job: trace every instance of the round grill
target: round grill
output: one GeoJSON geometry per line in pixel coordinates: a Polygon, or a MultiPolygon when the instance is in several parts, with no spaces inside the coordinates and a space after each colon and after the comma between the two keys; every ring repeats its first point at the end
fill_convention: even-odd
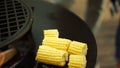
{"type": "Polygon", "coordinates": [[[2,46],[6,45],[11,42],[19,38],[23,35],[29,30],[31,23],[31,11],[29,7],[21,1],[17,0],[1,0],[0,3],[0,47],[4,47],[2,46]]]}

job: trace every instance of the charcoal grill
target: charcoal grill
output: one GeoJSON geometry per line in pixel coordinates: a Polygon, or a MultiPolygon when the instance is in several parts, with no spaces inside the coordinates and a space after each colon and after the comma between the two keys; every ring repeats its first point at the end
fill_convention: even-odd
{"type": "Polygon", "coordinates": [[[32,17],[32,12],[30,8],[29,9],[28,5],[26,5],[23,1],[19,0],[1,0],[0,3],[0,48],[7,45],[8,44],[16,40],[17,39],[18,39],[24,35],[30,28],[31,23],[32,25],[32,20],[31,15],[32,17]]]}
{"type": "MultiPolygon", "coordinates": [[[[63,6],[55,5],[39,0],[35,0],[35,3],[33,2],[35,8],[34,15],[35,17],[34,22],[36,22],[32,24],[32,28],[31,30],[33,37],[33,38],[35,42],[35,46],[34,50],[29,50],[32,51],[32,54],[27,54],[20,63],[13,68],[33,68],[33,67],[29,65],[31,65],[34,63],[25,63],[28,62],[35,62],[35,58],[34,54],[36,54],[38,47],[38,46],[41,42],[43,38],[43,30],[46,29],[58,29],[60,33],[60,37],[67,38],[73,40],[84,42],[88,44],[87,64],[87,67],[85,68],[94,68],[95,66],[97,55],[97,47],[95,39],[92,33],[85,22],[83,21],[73,13],[69,11],[65,8],[61,7],[63,6]],[[31,57],[32,56],[34,57],[31,57]]],[[[32,22],[32,20],[31,16],[32,16],[30,8],[25,4],[21,1],[13,0],[2,0],[4,1],[0,1],[0,14],[3,10],[5,12],[1,14],[0,15],[0,26],[1,24],[0,29],[0,47],[2,47],[8,44],[9,43],[13,42],[14,40],[18,39],[28,31],[32,22]],[[13,8],[13,13],[12,13],[9,11],[7,11],[11,9],[9,8],[13,8]],[[15,25],[10,26],[10,24],[11,20],[14,24],[15,25]],[[13,7],[10,7],[9,2],[11,2],[13,7]],[[10,16],[9,15],[9,14],[15,14],[10,16]],[[20,21],[22,21],[21,23],[20,25],[20,21]],[[18,18],[21,17],[22,15],[22,18],[18,18]],[[1,22],[3,20],[4,20],[2,23],[1,22]],[[3,28],[3,25],[5,26],[3,28]],[[6,29],[6,30],[3,29],[7,28],[6,29]],[[18,5],[19,2],[19,7],[18,5]],[[10,19],[13,18],[15,19],[10,19]],[[21,12],[20,10],[21,8],[21,12]],[[14,27],[16,28],[13,28],[14,27]]],[[[36,63],[34,68],[42,68],[44,65],[48,67],[55,68],[62,68],[60,67],[52,67],[54,66],[38,63],[36,63]]],[[[67,67],[62,67],[65,68],[67,67]]]]}

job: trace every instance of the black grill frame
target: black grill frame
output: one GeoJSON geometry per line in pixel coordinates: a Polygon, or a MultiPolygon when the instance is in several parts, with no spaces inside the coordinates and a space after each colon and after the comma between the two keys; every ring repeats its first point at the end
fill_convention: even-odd
{"type": "Polygon", "coordinates": [[[20,0],[4,0],[0,1],[0,48],[7,45],[12,42],[20,38],[25,34],[26,34],[31,27],[32,21],[32,11],[30,7],[22,1],[20,0]]]}

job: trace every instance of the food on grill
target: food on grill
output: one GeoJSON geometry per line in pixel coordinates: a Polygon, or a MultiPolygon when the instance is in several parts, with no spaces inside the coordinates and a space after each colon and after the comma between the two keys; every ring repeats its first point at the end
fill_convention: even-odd
{"type": "Polygon", "coordinates": [[[85,68],[86,66],[86,57],[83,55],[70,55],[69,60],[68,67],[71,68],[85,68]]]}
{"type": "Polygon", "coordinates": [[[44,37],[53,37],[58,38],[59,34],[58,30],[56,29],[47,29],[49,30],[44,30],[44,37]]]}
{"type": "Polygon", "coordinates": [[[72,41],[69,46],[68,51],[69,54],[82,55],[87,55],[87,49],[88,51],[87,45],[88,44],[76,41],[72,41]]]}
{"type": "Polygon", "coordinates": [[[45,37],[43,40],[42,45],[46,45],[60,50],[67,50],[71,41],[72,40],[61,38],[55,38],[45,37]]]}
{"type": "Polygon", "coordinates": [[[58,50],[54,48],[47,46],[42,45],[44,46],[39,46],[38,53],[37,51],[36,61],[43,63],[54,65],[59,66],[64,66],[66,62],[65,63],[66,59],[66,51],[58,50]]]}
{"type": "Polygon", "coordinates": [[[59,38],[58,36],[58,32],[57,29],[51,29],[49,30],[44,30],[44,38],[42,42],[42,45],[40,46],[39,47],[36,58],[36,61],[47,64],[59,66],[65,66],[65,65],[67,61],[69,62],[68,65],[69,68],[85,68],[86,66],[86,57],[88,48],[86,43],[84,43],[76,41],[72,41],[68,39],[63,38],[59,38]],[[70,54],[70,58],[69,56],[70,54]]]}

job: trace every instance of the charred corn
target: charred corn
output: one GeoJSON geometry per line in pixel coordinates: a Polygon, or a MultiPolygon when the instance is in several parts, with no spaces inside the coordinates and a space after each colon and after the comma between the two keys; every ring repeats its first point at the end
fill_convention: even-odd
{"type": "Polygon", "coordinates": [[[68,67],[71,68],[85,68],[86,66],[86,57],[83,55],[70,55],[69,60],[68,67]]]}
{"type": "Polygon", "coordinates": [[[45,37],[43,40],[42,45],[46,45],[60,50],[67,50],[71,41],[71,40],[60,38],[55,38],[45,37]]]}
{"type": "Polygon", "coordinates": [[[87,44],[85,43],[74,41],[73,40],[70,44],[69,49],[68,47],[68,52],[69,54],[82,55],[86,55],[87,53],[88,47],[87,49],[87,44]]]}
{"type": "Polygon", "coordinates": [[[36,61],[43,63],[48,64],[59,66],[64,66],[66,62],[65,63],[66,59],[66,51],[58,50],[54,48],[48,46],[42,45],[43,46],[39,46],[38,53],[37,51],[36,61]]]}
{"type": "Polygon", "coordinates": [[[49,30],[44,30],[44,37],[53,37],[58,38],[59,34],[58,30],[56,29],[47,29],[49,30]]]}

